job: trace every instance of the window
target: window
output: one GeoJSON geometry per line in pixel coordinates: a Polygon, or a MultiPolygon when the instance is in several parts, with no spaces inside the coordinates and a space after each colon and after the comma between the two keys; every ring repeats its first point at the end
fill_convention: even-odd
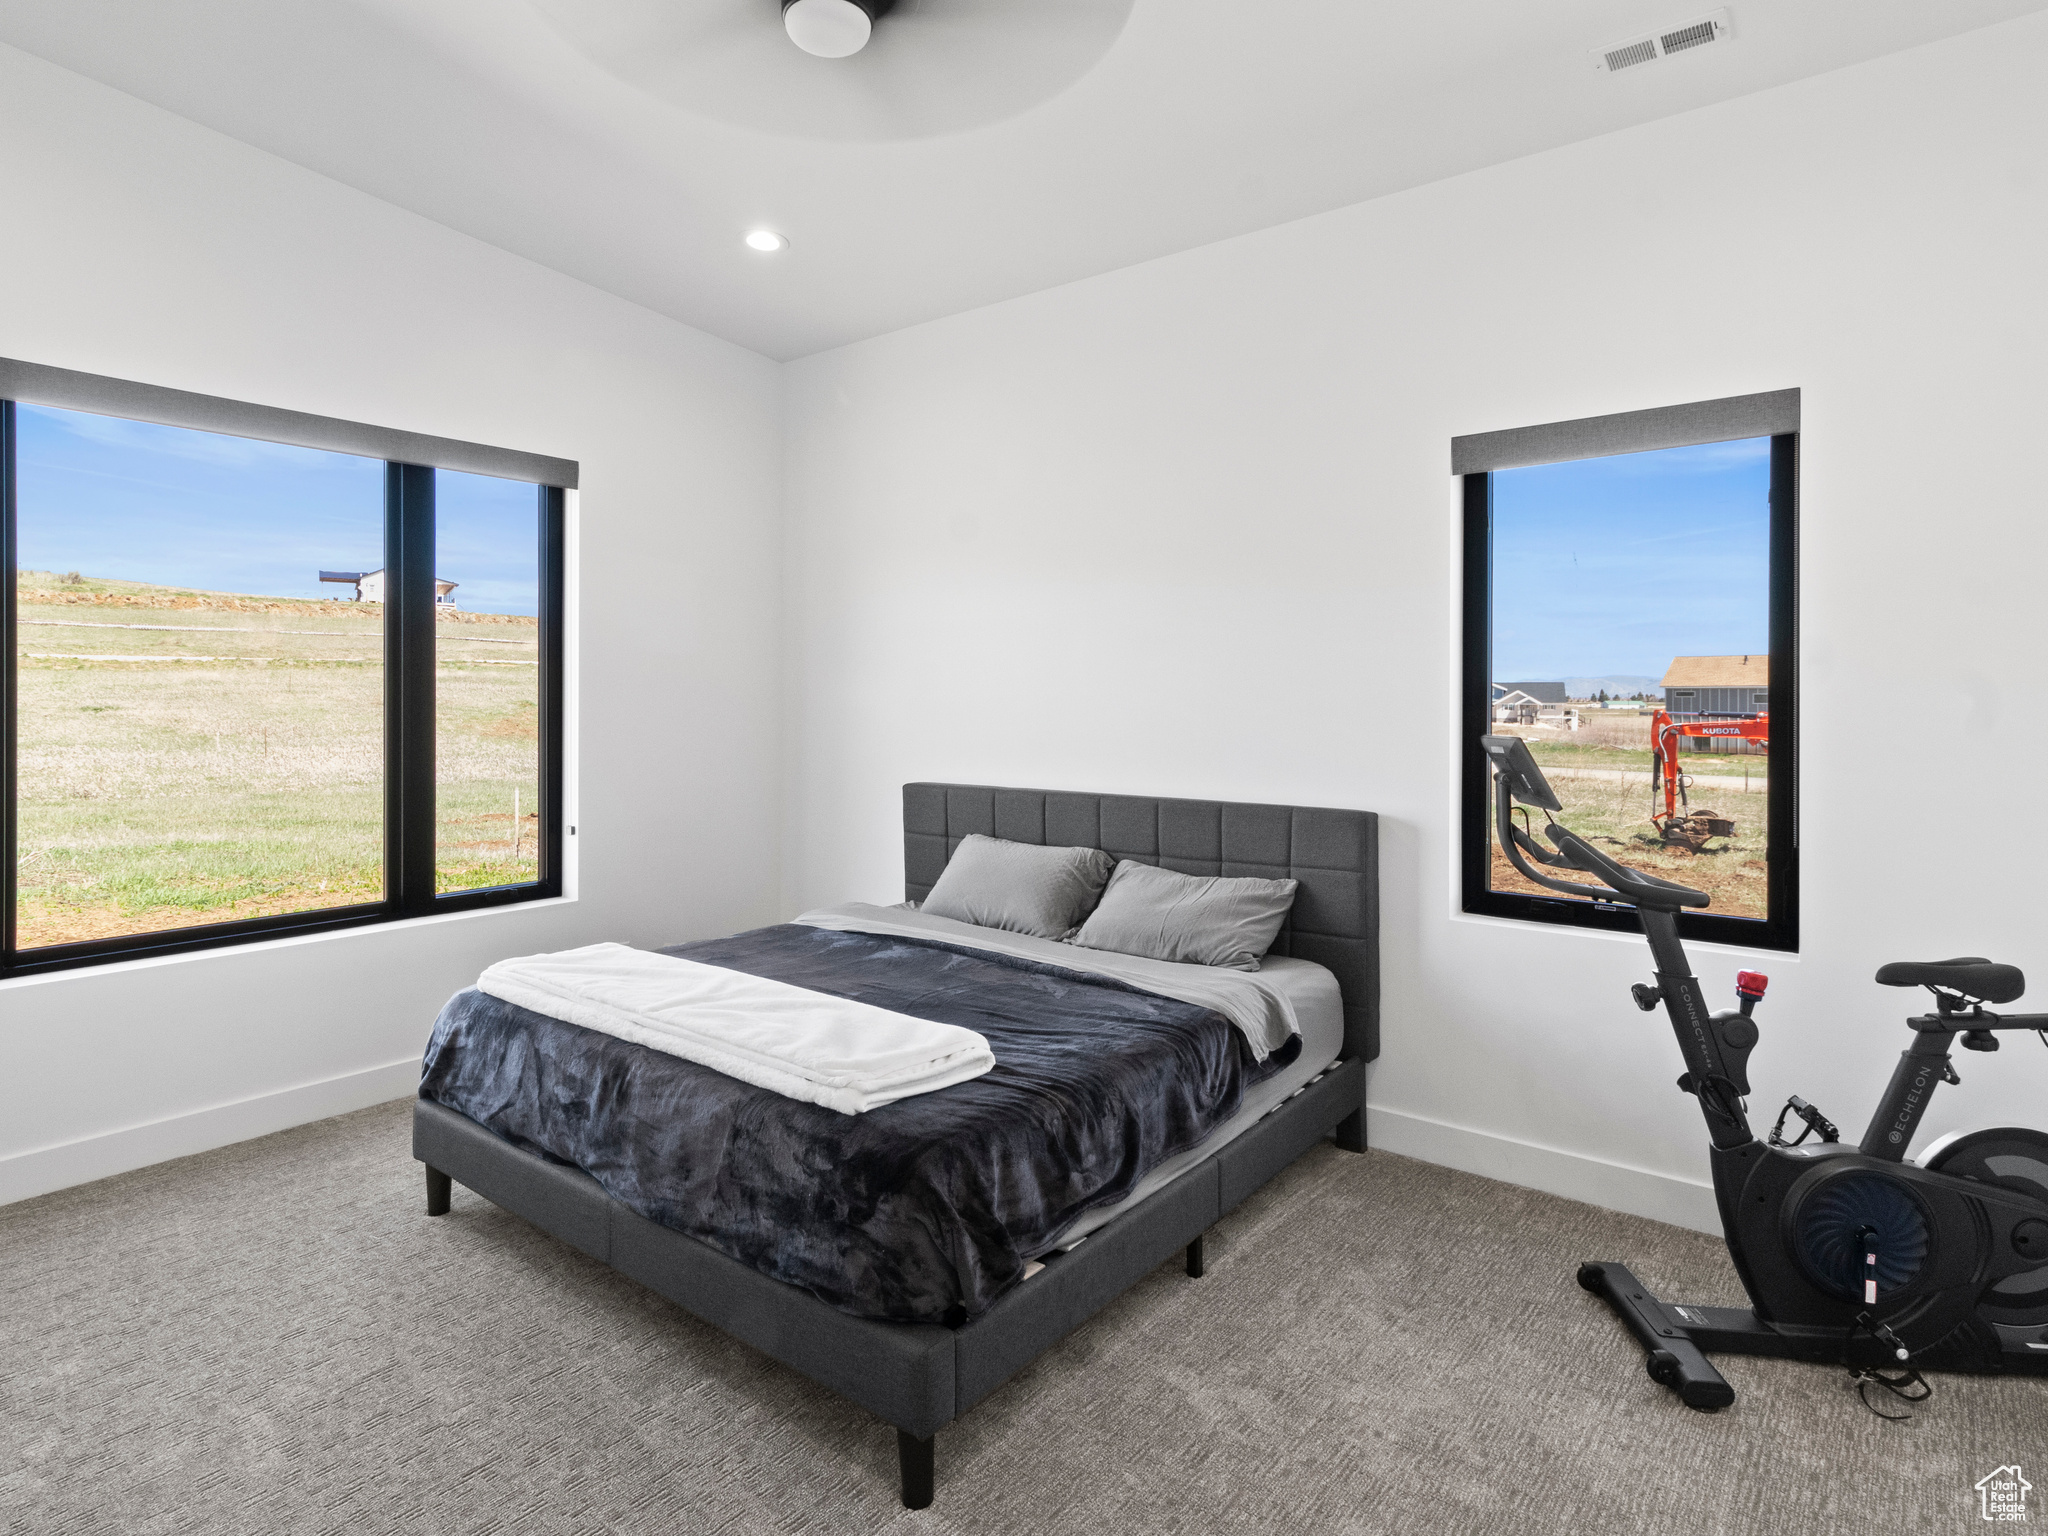
{"type": "Polygon", "coordinates": [[[535,881],[540,875],[541,784],[539,638],[542,509],[531,485],[442,470],[435,475],[436,577],[435,639],[436,891],[451,892],[535,881]],[[462,572],[461,583],[446,579],[446,572],[462,572]]]}
{"type": "Polygon", "coordinates": [[[1454,467],[1463,477],[1465,529],[1461,875],[1463,910],[1526,920],[1632,931],[1630,908],[1553,893],[1525,879],[1509,863],[1494,832],[1491,778],[1477,740],[1488,732],[1523,736],[1565,806],[1556,818],[1623,863],[1708,892],[1712,906],[1680,916],[1685,937],[1788,950],[1797,948],[1796,743],[1796,390],[1455,440],[1454,467]]]}
{"type": "Polygon", "coordinates": [[[564,490],[575,483],[575,464],[0,361],[0,635],[4,635],[4,761],[0,763],[0,839],[10,852],[0,877],[0,975],[554,896],[561,891],[561,629],[564,490]]]}

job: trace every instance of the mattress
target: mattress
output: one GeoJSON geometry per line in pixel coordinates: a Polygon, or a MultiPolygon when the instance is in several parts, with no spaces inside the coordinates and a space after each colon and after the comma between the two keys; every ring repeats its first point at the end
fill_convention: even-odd
{"type": "MultiPolygon", "coordinates": [[[[779,1096],[700,1065],[467,990],[445,1008],[427,1052],[420,1092],[518,1146],[582,1169],[625,1206],[852,1314],[898,1321],[963,1321],[980,1314],[1096,1209],[1125,1201],[1153,1171],[1202,1145],[1245,1107],[1249,1094],[1295,1065],[1302,1043],[1292,1033],[1261,1061],[1241,1023],[1214,1009],[1082,968],[1110,963],[1057,944],[1048,959],[976,947],[971,934],[900,936],[785,925],[672,949],[673,954],[976,1030],[989,1040],[997,1066],[983,1077],[853,1116],[779,1096]]],[[[1276,962],[1270,972],[1161,980],[1159,986],[1217,988],[1250,1000],[1233,1010],[1257,1029],[1313,1006],[1317,967],[1276,962]]]]}

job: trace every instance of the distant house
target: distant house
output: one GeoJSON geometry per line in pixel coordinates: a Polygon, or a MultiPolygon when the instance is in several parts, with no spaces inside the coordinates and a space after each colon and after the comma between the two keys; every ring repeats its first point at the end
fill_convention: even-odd
{"type": "Polygon", "coordinates": [[[1492,719],[1496,723],[1535,725],[1540,724],[1563,724],[1569,729],[1577,729],[1577,711],[1569,708],[1567,689],[1562,681],[1526,681],[1506,684],[1496,683],[1490,685],[1492,719]]]}
{"type": "Polygon", "coordinates": [[[1492,703],[1492,718],[1495,723],[1512,723],[1531,724],[1535,722],[1542,706],[1533,697],[1519,690],[1497,692],[1492,703]]]}
{"type": "Polygon", "coordinates": [[[1675,715],[1754,715],[1768,713],[1768,680],[1769,662],[1768,655],[1676,657],[1662,681],[1665,708],[1675,715]]]}
{"type": "MultiPolygon", "coordinates": [[[[356,590],[355,601],[383,602],[384,570],[380,569],[372,572],[319,571],[319,580],[324,583],[354,584],[356,590]]],[[[436,577],[436,605],[454,608],[458,605],[452,594],[459,583],[436,577]]]]}

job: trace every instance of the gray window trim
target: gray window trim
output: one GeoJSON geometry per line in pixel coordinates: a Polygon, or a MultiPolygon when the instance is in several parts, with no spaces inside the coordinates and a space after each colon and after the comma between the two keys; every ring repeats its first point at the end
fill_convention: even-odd
{"type": "Polygon", "coordinates": [[[1452,439],[1452,474],[1462,475],[1605,456],[1785,434],[1799,431],[1800,392],[1797,388],[1457,437],[1452,439]]]}
{"type": "Polygon", "coordinates": [[[576,461],[342,420],[20,361],[0,357],[0,398],[349,454],[391,462],[458,471],[572,490],[578,486],[579,466],[576,461]]]}

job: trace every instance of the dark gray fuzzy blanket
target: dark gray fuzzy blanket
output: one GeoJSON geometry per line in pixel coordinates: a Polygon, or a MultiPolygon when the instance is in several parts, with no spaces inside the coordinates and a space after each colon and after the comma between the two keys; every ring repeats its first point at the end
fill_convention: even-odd
{"type": "Polygon", "coordinates": [[[1124,1198],[1154,1165],[1195,1145],[1238,1109],[1245,1089],[1293,1059],[1299,1040],[1258,1064],[1238,1029],[1217,1013],[1080,972],[923,941],[784,925],[663,951],[982,1033],[997,1063],[985,1076],[855,1116],[786,1098],[685,1060],[464,990],[444,1008],[427,1049],[420,1092],[522,1146],[582,1169],[626,1206],[857,1316],[958,1324],[982,1312],[1086,1210],[1124,1198]]]}

